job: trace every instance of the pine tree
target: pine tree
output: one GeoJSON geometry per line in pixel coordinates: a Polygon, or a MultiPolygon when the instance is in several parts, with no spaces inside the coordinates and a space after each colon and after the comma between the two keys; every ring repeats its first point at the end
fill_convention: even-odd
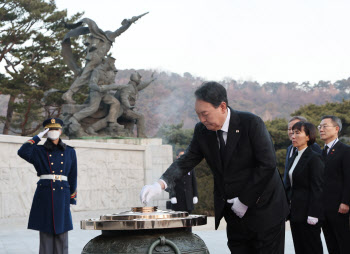
{"type": "MultiPolygon", "coordinates": [[[[68,19],[66,10],[58,11],[54,1],[36,0],[3,0],[0,6],[0,62],[5,68],[4,78],[1,79],[0,93],[10,95],[4,127],[3,134],[8,134],[10,130],[23,136],[29,135],[37,131],[40,127],[43,119],[49,117],[55,117],[59,115],[61,106],[63,102],[60,98],[62,93],[54,93],[44,97],[50,89],[54,88],[61,91],[66,91],[73,80],[74,75],[68,68],[64,62],[60,54],[61,46],[60,44],[64,36],[67,31],[64,27],[63,22],[74,22],[82,16],[82,13],[77,13],[68,19]]],[[[77,59],[81,59],[81,55],[83,51],[81,42],[77,41],[73,41],[74,53],[77,59]]]]}

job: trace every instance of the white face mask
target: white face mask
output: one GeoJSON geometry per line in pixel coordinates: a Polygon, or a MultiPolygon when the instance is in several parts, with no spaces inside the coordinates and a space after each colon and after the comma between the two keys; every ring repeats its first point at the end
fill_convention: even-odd
{"type": "Polygon", "coordinates": [[[57,140],[60,136],[60,131],[58,130],[52,130],[47,133],[47,137],[51,140],[57,140]]]}

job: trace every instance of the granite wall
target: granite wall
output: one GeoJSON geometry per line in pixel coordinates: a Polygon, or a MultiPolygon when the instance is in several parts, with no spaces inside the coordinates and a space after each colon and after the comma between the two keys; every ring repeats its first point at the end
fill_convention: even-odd
{"type": "MultiPolygon", "coordinates": [[[[76,148],[78,163],[78,197],[76,206],[71,206],[72,211],[77,211],[121,209],[130,210],[131,207],[140,206],[139,193],[143,185],[152,183],[157,180],[160,176],[172,162],[172,147],[168,145],[162,145],[161,139],[104,139],[98,140],[91,139],[87,140],[63,140],[69,145],[76,148]]],[[[23,143],[31,138],[7,135],[0,135],[0,218],[28,216],[38,179],[34,167],[19,157],[17,151],[23,143]]],[[[161,209],[165,208],[165,202],[169,195],[165,192],[158,200],[149,205],[158,205],[161,209]]],[[[39,144],[45,143],[44,138],[39,144]]]]}

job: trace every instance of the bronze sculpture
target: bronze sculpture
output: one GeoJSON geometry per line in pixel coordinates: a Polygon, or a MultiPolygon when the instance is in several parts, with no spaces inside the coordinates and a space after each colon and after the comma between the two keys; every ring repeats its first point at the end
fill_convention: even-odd
{"type": "Polygon", "coordinates": [[[114,58],[107,55],[116,37],[124,32],[136,21],[147,13],[128,19],[124,19],[120,28],[113,32],[101,30],[93,20],[86,18],[75,24],[65,24],[70,30],[65,36],[62,43],[62,54],[65,61],[69,67],[76,75],[76,79],[70,87],[68,91],[64,93],[62,97],[66,102],[62,109],[62,113],[65,124],[64,132],[70,137],[95,136],[107,135],[110,136],[133,136],[133,130],[135,123],[137,127],[137,137],[146,137],[144,116],[140,113],[134,110],[139,91],[145,88],[155,80],[152,73],[151,81],[145,82],[141,82],[141,75],[137,73],[132,74],[127,85],[115,85],[115,78],[117,71],[114,58]],[[79,36],[86,34],[91,34],[85,41],[86,49],[86,66],[81,70],[76,63],[73,57],[70,41],[70,38],[79,36]],[[72,97],[74,93],[78,92],[84,86],[89,86],[89,96],[86,102],[80,106],[76,104],[72,97]],[[88,27],[81,26],[86,23],[88,27]],[[122,122],[121,126],[117,121],[122,122]]]}

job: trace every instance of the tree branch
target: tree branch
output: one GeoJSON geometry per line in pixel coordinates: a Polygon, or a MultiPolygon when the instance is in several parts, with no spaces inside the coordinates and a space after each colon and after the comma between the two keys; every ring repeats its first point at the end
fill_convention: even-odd
{"type": "Polygon", "coordinates": [[[39,129],[40,129],[41,125],[41,123],[40,123],[36,125],[37,126],[33,128],[25,131],[22,136],[26,136],[35,132],[39,129]]]}
{"type": "Polygon", "coordinates": [[[10,44],[10,46],[7,50],[5,47],[5,51],[4,49],[0,56],[0,63],[5,56],[5,54],[7,54],[12,48],[15,44],[13,42],[11,46],[10,44]]]}
{"type": "Polygon", "coordinates": [[[29,99],[27,109],[24,116],[24,120],[21,125],[22,132],[21,135],[24,136],[23,134],[25,133],[25,126],[28,121],[28,117],[31,107],[32,103],[31,99],[29,99]]]}
{"type": "Polygon", "coordinates": [[[8,68],[8,67],[12,67],[12,68],[17,75],[18,73],[18,72],[15,68],[16,65],[19,65],[17,64],[15,65],[9,60],[5,57],[6,58],[4,58],[7,64],[5,67],[5,70],[6,68],[7,72],[12,73],[8,68]]]}

